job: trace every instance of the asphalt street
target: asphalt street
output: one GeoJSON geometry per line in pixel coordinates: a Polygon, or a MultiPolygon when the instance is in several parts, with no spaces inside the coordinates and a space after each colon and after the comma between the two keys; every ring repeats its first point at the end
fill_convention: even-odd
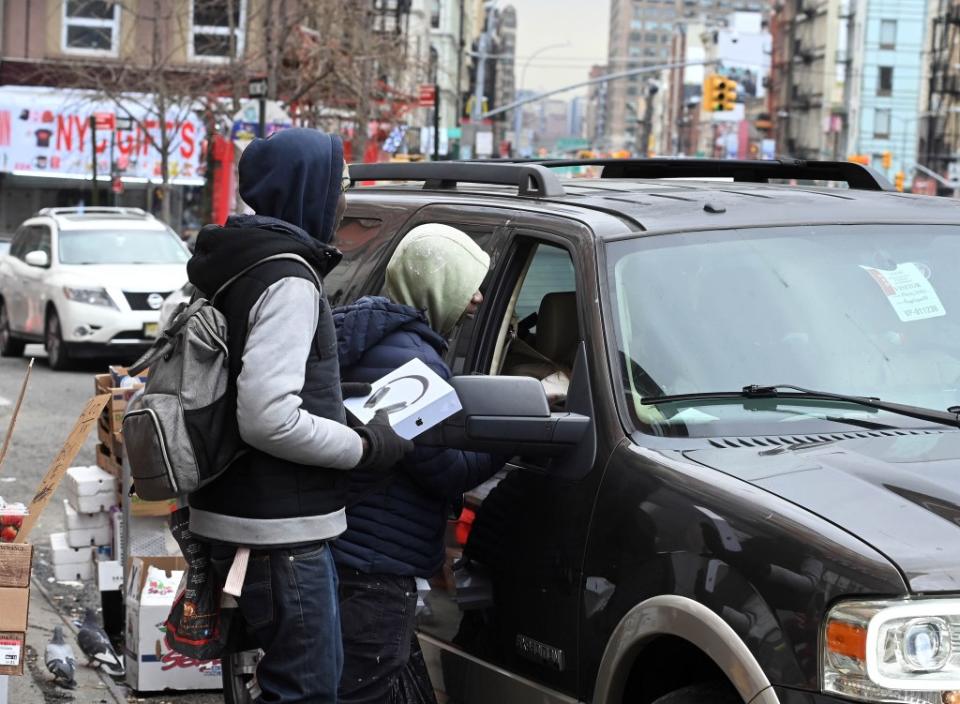
{"type": "MultiPolygon", "coordinates": [[[[47,367],[42,347],[30,345],[23,359],[0,359],[0,442],[5,435],[30,354],[37,357],[6,461],[0,469],[0,495],[8,502],[29,501],[43,475],[61,447],[87,400],[93,395],[95,373],[106,372],[106,364],[95,362],[76,367],[74,371],[54,372],[47,367]]],[[[28,637],[27,667],[23,677],[10,677],[8,703],[45,702],[109,703],[145,701],[184,704],[212,704],[223,701],[219,693],[165,693],[141,697],[129,691],[122,683],[106,682],[98,673],[79,664],[78,688],[71,692],[54,686],[42,662],[43,648],[54,624],[69,626],[73,619],[81,617],[84,606],[99,607],[100,599],[96,584],[60,583],[53,580],[49,560],[48,535],[65,529],[61,489],[41,516],[29,540],[35,546],[34,579],[30,608],[30,633],[28,637]]],[[[96,431],[94,429],[73,464],[95,465],[96,431]]]]}

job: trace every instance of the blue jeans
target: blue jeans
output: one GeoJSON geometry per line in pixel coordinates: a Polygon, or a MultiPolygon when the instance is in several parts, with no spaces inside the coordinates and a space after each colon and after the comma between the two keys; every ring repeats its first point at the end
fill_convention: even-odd
{"type": "Polygon", "coordinates": [[[339,571],[341,612],[343,619],[343,643],[345,659],[340,687],[340,701],[344,704],[437,704],[415,630],[416,621],[417,587],[413,577],[364,573],[340,566],[339,571]]]}
{"type": "Polygon", "coordinates": [[[257,704],[335,704],[343,663],[338,597],[338,577],[329,546],[324,542],[305,546],[251,551],[250,561],[239,601],[240,611],[255,642],[264,652],[257,668],[257,681],[262,693],[257,704]]]}

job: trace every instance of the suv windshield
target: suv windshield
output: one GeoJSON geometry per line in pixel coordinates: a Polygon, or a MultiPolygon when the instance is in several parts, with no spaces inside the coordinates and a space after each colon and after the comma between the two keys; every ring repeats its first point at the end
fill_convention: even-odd
{"type": "Polygon", "coordinates": [[[629,408],[639,428],[662,435],[699,436],[817,432],[850,429],[849,425],[915,427],[929,423],[836,401],[720,398],[683,399],[652,405],[641,404],[641,398],[740,390],[747,385],[787,384],[944,410],[960,401],[960,226],[834,225],[699,232],[641,237],[608,244],[608,280],[616,310],[615,325],[629,408]]]}
{"type": "Polygon", "coordinates": [[[59,237],[59,257],[62,264],[73,265],[154,264],[184,264],[189,257],[188,251],[183,247],[175,234],[167,230],[124,230],[61,230],[59,237]]]}

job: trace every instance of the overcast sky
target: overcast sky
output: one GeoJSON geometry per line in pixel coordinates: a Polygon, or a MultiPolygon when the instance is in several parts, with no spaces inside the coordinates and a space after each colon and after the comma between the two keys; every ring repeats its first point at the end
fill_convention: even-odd
{"type": "MultiPolygon", "coordinates": [[[[511,3],[517,10],[516,80],[518,88],[541,91],[552,89],[587,79],[591,65],[605,63],[608,43],[609,0],[499,0],[501,8],[511,3]],[[553,48],[531,57],[541,48],[567,42],[567,46],[553,48]],[[523,67],[529,58],[529,63],[525,72],[523,67]]],[[[570,91],[557,97],[568,98],[578,94],[570,91]]]]}

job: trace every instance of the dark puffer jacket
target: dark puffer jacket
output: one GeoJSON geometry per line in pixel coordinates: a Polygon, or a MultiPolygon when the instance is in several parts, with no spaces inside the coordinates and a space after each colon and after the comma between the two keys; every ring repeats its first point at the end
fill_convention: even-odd
{"type": "MultiPolygon", "coordinates": [[[[385,475],[376,472],[352,471],[347,513],[347,530],[333,544],[334,558],[339,565],[367,573],[429,577],[440,567],[444,557],[444,533],[449,505],[459,502],[462,494],[492,476],[504,462],[486,454],[419,445],[396,469],[397,476],[384,488],[364,497],[385,475]]],[[[452,375],[440,356],[447,346],[442,337],[429,327],[422,312],[381,297],[368,297],[334,311],[342,381],[373,382],[415,358],[419,359],[445,380],[452,375]]]]}

